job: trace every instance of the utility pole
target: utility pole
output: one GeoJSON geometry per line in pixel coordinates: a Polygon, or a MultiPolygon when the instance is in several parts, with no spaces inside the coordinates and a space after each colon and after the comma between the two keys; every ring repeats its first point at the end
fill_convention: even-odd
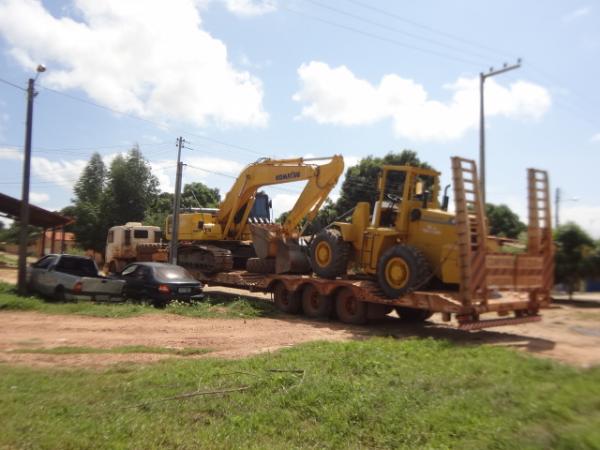
{"type": "Polygon", "coordinates": [[[492,66],[487,73],[480,72],[480,120],[479,153],[480,183],[483,204],[485,205],[486,199],[486,174],[485,151],[485,130],[484,107],[484,83],[487,78],[507,72],[521,67],[521,58],[519,58],[516,64],[509,66],[506,62],[501,69],[494,70],[492,66]]]}
{"type": "Polygon", "coordinates": [[[173,205],[173,217],[171,223],[172,229],[170,251],[170,260],[172,264],[177,264],[177,250],[179,238],[178,236],[179,226],[179,217],[180,205],[181,189],[182,169],[183,163],[181,163],[181,150],[185,141],[181,136],[177,140],[178,152],[176,177],[174,198],[173,205]]]}
{"type": "Polygon", "coordinates": [[[555,191],[555,226],[556,230],[560,225],[559,218],[559,210],[561,198],[561,192],[560,188],[557,187],[555,191]]]}
{"type": "Polygon", "coordinates": [[[561,189],[557,187],[555,191],[555,228],[560,227],[559,212],[561,204],[565,201],[570,201],[575,202],[579,201],[579,197],[573,197],[563,198],[563,193],[561,189]]]}
{"type": "Polygon", "coordinates": [[[26,127],[24,153],[22,188],[20,215],[19,244],[18,273],[18,293],[25,296],[27,292],[26,280],[27,262],[28,231],[29,225],[29,198],[30,176],[31,152],[32,137],[33,107],[34,97],[36,96],[35,87],[35,83],[38,75],[46,70],[43,65],[38,65],[36,77],[28,79],[27,98],[26,127]]]}

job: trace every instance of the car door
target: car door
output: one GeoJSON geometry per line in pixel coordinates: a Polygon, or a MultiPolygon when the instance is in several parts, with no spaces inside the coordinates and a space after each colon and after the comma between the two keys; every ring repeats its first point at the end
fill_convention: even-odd
{"type": "Polygon", "coordinates": [[[50,284],[50,279],[49,275],[51,266],[53,267],[58,257],[54,255],[49,255],[36,262],[31,268],[30,286],[36,291],[43,294],[50,294],[53,292],[53,288],[50,284]]]}
{"type": "Polygon", "coordinates": [[[138,298],[137,295],[139,295],[139,283],[137,278],[135,275],[139,266],[138,264],[131,264],[126,266],[120,274],[120,278],[124,280],[126,284],[123,289],[123,293],[125,297],[134,298],[138,298]]]}

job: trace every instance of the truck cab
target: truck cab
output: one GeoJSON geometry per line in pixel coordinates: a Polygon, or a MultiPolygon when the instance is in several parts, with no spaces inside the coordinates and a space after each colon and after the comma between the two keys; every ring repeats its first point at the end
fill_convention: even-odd
{"type": "Polygon", "coordinates": [[[127,264],[136,260],[138,251],[138,245],[145,244],[160,243],[162,239],[162,232],[160,227],[144,225],[138,222],[129,222],[124,225],[114,226],[108,230],[105,258],[107,271],[115,273],[123,269],[127,264]]]}

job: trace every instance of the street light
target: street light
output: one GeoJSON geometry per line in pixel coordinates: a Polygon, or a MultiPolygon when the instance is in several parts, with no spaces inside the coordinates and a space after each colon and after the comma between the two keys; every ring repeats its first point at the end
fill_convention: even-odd
{"type": "Polygon", "coordinates": [[[486,171],[485,162],[485,145],[484,100],[484,83],[487,78],[516,69],[521,67],[522,58],[518,58],[516,64],[509,66],[508,63],[504,63],[502,68],[496,70],[492,67],[490,67],[489,72],[485,73],[481,72],[480,75],[480,153],[479,157],[480,177],[480,184],[483,204],[485,205],[486,199],[486,182],[485,175],[486,171]]]}
{"type": "Polygon", "coordinates": [[[40,73],[46,72],[46,67],[41,64],[37,66],[35,78],[29,78],[27,92],[27,106],[26,127],[23,170],[22,191],[20,214],[19,249],[18,272],[18,291],[21,296],[27,294],[26,280],[27,252],[29,217],[29,198],[30,176],[31,151],[32,133],[33,107],[33,101],[36,94],[35,89],[35,83],[40,73]]]}

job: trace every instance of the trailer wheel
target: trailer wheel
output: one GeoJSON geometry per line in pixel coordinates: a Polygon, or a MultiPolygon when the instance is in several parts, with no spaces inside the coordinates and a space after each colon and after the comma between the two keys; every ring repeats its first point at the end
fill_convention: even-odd
{"type": "Polygon", "coordinates": [[[311,284],[307,284],[302,290],[302,307],[305,315],[312,318],[328,318],[331,314],[333,307],[332,300],[330,296],[320,294],[315,286],[311,284]]]}
{"type": "Polygon", "coordinates": [[[407,322],[414,323],[418,323],[423,322],[428,319],[433,315],[433,312],[425,310],[407,307],[396,306],[395,308],[397,313],[402,321],[407,322]]]}
{"type": "Polygon", "coordinates": [[[421,251],[411,246],[403,245],[395,245],[384,252],[379,261],[377,267],[377,277],[379,286],[384,293],[389,298],[397,298],[412,292],[425,282],[429,276],[429,267],[426,259],[421,251]]]}
{"type": "Polygon", "coordinates": [[[275,285],[273,292],[274,296],[274,302],[277,308],[281,311],[285,313],[292,314],[297,314],[301,312],[302,304],[300,293],[297,291],[288,291],[284,284],[280,282],[275,285]]]}
{"type": "Polygon", "coordinates": [[[336,229],[325,229],[318,233],[311,243],[310,250],[310,263],[313,270],[316,274],[324,278],[334,279],[339,276],[346,275],[350,254],[350,244],[344,241],[340,231],[336,229]]]}
{"type": "Polygon", "coordinates": [[[367,318],[368,304],[357,299],[352,290],[348,288],[341,288],[336,295],[336,312],[338,317],[343,323],[354,324],[363,324],[367,322],[367,318]]]}

